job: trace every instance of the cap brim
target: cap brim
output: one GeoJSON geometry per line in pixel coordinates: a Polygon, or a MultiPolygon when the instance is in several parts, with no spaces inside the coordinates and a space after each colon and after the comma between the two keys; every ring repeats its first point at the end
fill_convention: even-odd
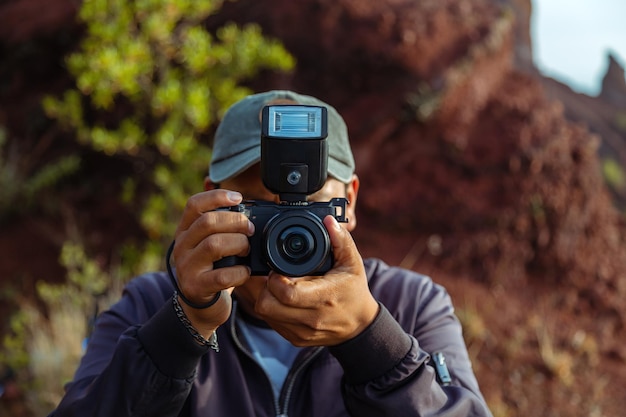
{"type": "Polygon", "coordinates": [[[212,182],[216,184],[240,174],[253,165],[260,162],[260,145],[248,149],[236,155],[230,156],[228,158],[221,161],[214,161],[211,166],[209,177],[212,182]]]}
{"type": "Polygon", "coordinates": [[[332,157],[329,157],[328,162],[328,174],[332,176],[342,182],[347,184],[351,181],[354,172],[352,167],[351,167],[346,163],[332,157]]]}

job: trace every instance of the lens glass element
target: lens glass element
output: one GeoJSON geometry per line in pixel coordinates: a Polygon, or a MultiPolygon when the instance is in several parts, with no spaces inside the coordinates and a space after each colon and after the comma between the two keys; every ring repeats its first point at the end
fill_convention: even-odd
{"type": "Polygon", "coordinates": [[[311,233],[308,229],[298,226],[293,226],[285,229],[280,235],[278,241],[278,245],[283,255],[293,263],[302,263],[309,259],[315,244],[314,239],[311,233]]]}

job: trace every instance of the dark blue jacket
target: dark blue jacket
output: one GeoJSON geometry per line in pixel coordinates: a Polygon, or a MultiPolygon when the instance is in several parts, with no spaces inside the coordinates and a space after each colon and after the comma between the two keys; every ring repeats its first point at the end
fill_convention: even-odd
{"type": "Polygon", "coordinates": [[[381,305],[380,313],[372,324],[360,335],[338,346],[302,349],[285,381],[279,401],[275,401],[269,379],[242,342],[233,316],[237,314],[236,304],[230,319],[217,330],[220,352],[198,345],[174,313],[171,300],[174,289],[165,273],[146,274],[132,280],[127,286],[120,301],[99,317],[85,355],[59,406],[50,416],[58,417],[81,416],[227,416],[240,417],[291,416],[295,417],[372,416],[490,416],[471,367],[460,327],[447,292],[427,277],[404,269],[387,267],[381,260],[365,260],[371,292],[381,305]],[[438,382],[429,357],[433,352],[443,352],[452,381],[446,387],[438,382]]]}

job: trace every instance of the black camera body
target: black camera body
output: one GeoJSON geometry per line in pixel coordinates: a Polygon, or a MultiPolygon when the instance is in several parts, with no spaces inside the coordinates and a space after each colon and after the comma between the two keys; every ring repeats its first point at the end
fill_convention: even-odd
{"type": "Polygon", "coordinates": [[[330,240],[321,219],[330,214],[341,222],[345,222],[345,209],[346,199],[337,197],[328,202],[315,202],[302,206],[291,206],[262,201],[250,201],[228,208],[228,210],[244,213],[255,226],[256,232],[249,238],[250,252],[247,257],[226,257],[215,263],[217,267],[233,266],[239,264],[248,265],[251,269],[251,275],[265,276],[272,270],[291,277],[313,275],[323,275],[333,267],[333,259],[330,240]],[[338,207],[341,212],[337,213],[338,207]]]}
{"type": "Polygon", "coordinates": [[[237,265],[249,265],[252,275],[266,275],[273,270],[290,277],[322,275],[332,269],[334,260],[328,232],[322,222],[324,217],[331,215],[339,222],[347,222],[346,215],[347,200],[343,198],[334,198],[327,202],[309,202],[306,197],[322,188],[327,179],[328,147],[326,142],[327,132],[327,111],[325,107],[297,105],[264,106],[261,121],[261,174],[264,185],[272,192],[279,195],[280,203],[252,200],[246,201],[236,206],[219,209],[244,213],[255,226],[255,234],[249,238],[250,252],[247,257],[226,257],[213,263],[215,268],[237,265]]]}

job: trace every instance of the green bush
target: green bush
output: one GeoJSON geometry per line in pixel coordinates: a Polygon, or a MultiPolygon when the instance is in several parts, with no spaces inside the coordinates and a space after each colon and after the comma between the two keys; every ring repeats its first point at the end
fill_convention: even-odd
{"type": "Polygon", "coordinates": [[[64,384],[70,381],[83,352],[83,341],[89,332],[89,321],[97,311],[110,305],[113,300],[113,294],[120,295],[122,280],[118,274],[104,271],[97,263],[87,257],[82,246],[74,243],[65,243],[61,253],[60,262],[68,271],[67,282],[63,284],[52,284],[41,281],[37,282],[37,295],[46,307],[44,312],[30,299],[19,299],[20,311],[12,316],[10,323],[11,333],[4,336],[3,349],[0,355],[0,369],[7,367],[15,370],[18,383],[24,392],[29,410],[35,415],[45,415],[56,406],[62,397],[64,384]]]}
{"type": "Polygon", "coordinates": [[[626,185],[626,177],[623,169],[618,162],[611,158],[607,158],[602,161],[602,167],[603,173],[605,180],[609,186],[613,189],[618,191],[623,190],[626,185]]]}
{"type": "MultiPolygon", "coordinates": [[[[91,0],[84,2],[79,15],[88,30],[79,50],[67,59],[68,69],[76,80],[76,88],[65,92],[62,98],[47,97],[43,102],[46,113],[74,132],[80,142],[108,155],[121,154],[144,162],[153,168],[151,183],[154,187],[138,215],[151,238],[169,237],[173,233],[177,216],[189,196],[200,189],[201,173],[205,172],[210,153],[208,145],[202,142],[209,130],[232,103],[251,92],[240,85],[263,69],[288,70],[294,66],[294,59],[278,42],[263,37],[259,26],[250,24],[242,28],[229,23],[212,34],[201,25],[204,20],[219,9],[223,2],[212,0],[141,0],[134,2],[119,0],[91,0]]],[[[136,206],[136,184],[132,178],[125,185],[125,199],[136,206]]]]}
{"type": "MultiPolygon", "coordinates": [[[[86,31],[78,50],[67,58],[67,68],[75,80],[75,86],[58,97],[47,96],[42,102],[46,114],[76,138],[78,142],[106,155],[124,159],[149,168],[147,178],[125,178],[120,199],[136,209],[138,220],[147,232],[148,240],[137,244],[120,242],[119,265],[107,268],[95,262],[86,254],[88,248],[68,242],[63,248],[61,262],[68,272],[66,283],[54,285],[39,282],[37,288],[39,297],[45,306],[45,314],[25,299],[12,322],[12,333],[5,338],[0,363],[15,368],[20,383],[26,388],[31,410],[38,415],[45,415],[60,399],[63,384],[71,377],[81,354],[80,345],[88,330],[86,323],[96,307],[103,308],[118,296],[122,282],[134,274],[162,266],[165,244],[171,240],[181,211],[188,197],[200,190],[210,154],[207,137],[228,106],[252,92],[242,85],[263,69],[290,70],[296,62],[278,41],[265,38],[256,24],[239,27],[230,23],[211,33],[203,27],[203,21],[222,6],[222,2],[214,0],[84,0],[79,15],[86,31]]],[[[26,197],[78,168],[78,157],[69,157],[34,175],[24,190],[11,190],[9,196],[3,196],[1,209],[9,207],[21,193],[26,197]]],[[[10,183],[11,166],[5,164],[0,151],[0,186],[10,183]]]]}

